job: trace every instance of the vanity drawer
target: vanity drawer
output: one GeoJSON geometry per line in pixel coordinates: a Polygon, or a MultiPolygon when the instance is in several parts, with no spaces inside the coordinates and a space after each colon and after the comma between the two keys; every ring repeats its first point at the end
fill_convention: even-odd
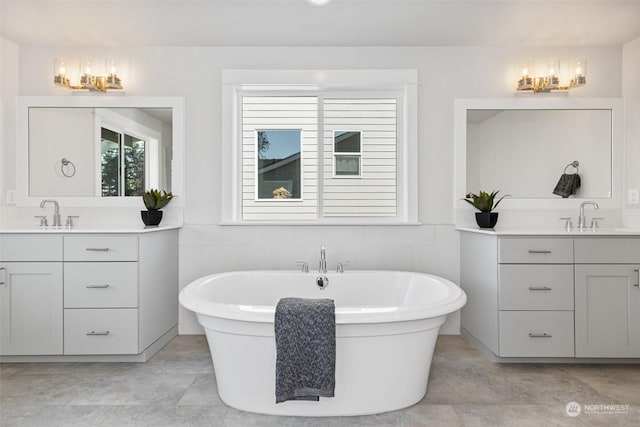
{"type": "Polygon", "coordinates": [[[640,263],[640,238],[576,238],[574,243],[575,247],[575,263],[590,263],[629,264],[640,263]]]}
{"type": "Polygon", "coordinates": [[[51,261],[62,261],[62,236],[50,235],[10,234],[0,234],[0,261],[9,262],[51,261]]]}
{"type": "Polygon", "coordinates": [[[532,263],[536,264],[547,263],[564,263],[569,264],[573,263],[573,240],[568,238],[515,238],[503,237],[499,239],[499,263],[532,263]]]}
{"type": "Polygon", "coordinates": [[[138,354],[138,309],[64,309],[64,355],[117,354],[138,354]]]}
{"type": "Polygon", "coordinates": [[[64,263],[64,308],[135,308],[138,304],[138,262],[86,262],[82,263],[76,262],[64,263]]]}
{"type": "Polygon", "coordinates": [[[574,357],[574,311],[501,311],[499,315],[500,324],[499,345],[501,357],[574,357]]]}
{"type": "Polygon", "coordinates": [[[574,270],[572,265],[535,265],[501,264],[499,268],[499,310],[574,310],[574,270]]]}
{"type": "Polygon", "coordinates": [[[132,236],[94,235],[85,235],[83,236],[66,236],[64,239],[64,261],[138,261],[138,236],[132,236]]]}

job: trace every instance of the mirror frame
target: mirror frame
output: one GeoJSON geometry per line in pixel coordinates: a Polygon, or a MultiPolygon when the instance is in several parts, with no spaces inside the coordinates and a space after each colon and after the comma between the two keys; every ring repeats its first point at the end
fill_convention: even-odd
{"type": "MultiPolygon", "coordinates": [[[[471,206],[461,200],[466,195],[467,133],[467,110],[576,110],[602,109],[611,111],[611,169],[612,173],[611,192],[611,198],[550,198],[505,198],[499,207],[506,209],[578,209],[581,202],[585,200],[596,200],[601,208],[623,208],[623,186],[624,120],[624,103],[622,99],[616,98],[548,98],[543,96],[543,98],[531,99],[505,98],[473,99],[456,99],[454,105],[454,210],[474,210],[471,206]]],[[[484,189],[493,191],[498,189],[484,189]]]]}
{"type": "Polygon", "coordinates": [[[184,179],[184,99],[180,97],[140,97],[118,96],[72,96],[22,96],[17,98],[17,109],[16,134],[17,138],[16,155],[16,182],[17,186],[16,197],[17,206],[30,207],[39,206],[41,200],[49,197],[58,200],[62,206],[85,207],[141,207],[140,197],[73,197],[41,196],[35,197],[29,195],[29,108],[36,108],[172,108],[172,171],[171,192],[177,196],[172,202],[171,207],[183,207],[184,179]]]}

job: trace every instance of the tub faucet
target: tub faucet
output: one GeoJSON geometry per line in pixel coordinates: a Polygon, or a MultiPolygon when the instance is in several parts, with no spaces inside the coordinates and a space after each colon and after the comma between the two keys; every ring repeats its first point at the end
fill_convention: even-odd
{"type": "Polygon", "coordinates": [[[320,254],[319,269],[319,273],[327,274],[327,271],[326,256],[325,251],[325,247],[321,246],[320,254]]]}
{"type": "Polygon", "coordinates": [[[59,204],[56,200],[52,199],[44,199],[40,204],[40,208],[45,208],[46,204],[51,202],[54,206],[54,211],[52,225],[54,227],[58,227],[62,225],[61,223],[61,219],[59,211],[59,204]]]}
{"type": "Polygon", "coordinates": [[[591,201],[585,201],[580,204],[580,209],[578,221],[578,228],[581,233],[584,229],[586,223],[586,219],[584,211],[585,206],[588,205],[592,205],[596,211],[600,208],[599,207],[598,203],[591,201]]]}

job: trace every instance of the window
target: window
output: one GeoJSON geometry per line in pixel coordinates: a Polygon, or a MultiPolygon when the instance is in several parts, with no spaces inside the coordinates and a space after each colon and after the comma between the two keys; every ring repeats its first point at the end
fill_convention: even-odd
{"type": "Polygon", "coordinates": [[[256,135],[257,167],[258,173],[257,184],[257,200],[301,200],[301,130],[257,130],[256,135]]]}
{"type": "Polygon", "coordinates": [[[241,124],[242,134],[242,162],[241,166],[242,180],[242,219],[246,221],[313,220],[317,219],[317,101],[316,97],[243,96],[241,124]]]}
{"type": "Polygon", "coordinates": [[[362,158],[361,147],[361,132],[357,131],[334,131],[333,141],[334,157],[334,177],[346,176],[353,177],[361,177],[361,162],[362,158]]]}
{"type": "MultiPolygon", "coordinates": [[[[374,73],[373,83],[360,84],[361,74],[354,71],[351,84],[296,85],[297,72],[269,70],[264,72],[239,71],[223,75],[225,112],[223,134],[231,143],[223,146],[223,153],[229,155],[230,163],[223,162],[223,191],[232,201],[223,212],[223,218],[236,222],[303,222],[340,223],[356,221],[360,223],[415,221],[417,214],[415,151],[416,96],[415,85],[382,83],[387,72],[374,73]],[[259,81],[253,84],[239,82],[248,76],[259,81]],[[267,75],[270,84],[258,84],[267,75]],[[287,83],[273,84],[281,79],[287,83]]],[[[335,73],[339,80],[352,73],[342,71],[335,73]]],[[[314,79],[312,72],[300,71],[304,78],[314,79]]],[[[398,72],[399,77],[415,76],[414,72],[398,72]]],[[[333,73],[325,72],[325,78],[333,73]]]]}
{"type": "Polygon", "coordinates": [[[323,99],[325,139],[324,148],[326,153],[331,153],[334,159],[333,164],[325,164],[323,194],[323,216],[328,217],[395,217],[397,213],[397,128],[399,119],[397,109],[398,95],[385,97],[332,97],[323,99]],[[347,130],[356,128],[360,130],[347,130]]]}

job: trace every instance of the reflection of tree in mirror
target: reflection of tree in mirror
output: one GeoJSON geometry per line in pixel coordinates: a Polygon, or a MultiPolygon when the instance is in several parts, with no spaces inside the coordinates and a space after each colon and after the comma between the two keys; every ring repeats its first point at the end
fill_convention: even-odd
{"type": "Polygon", "coordinates": [[[118,196],[119,190],[119,149],[114,148],[102,153],[101,164],[102,192],[102,197],[114,196],[118,196]]]}
{"type": "MultiPolygon", "coordinates": [[[[124,165],[125,169],[124,178],[124,196],[142,196],[145,189],[145,146],[144,141],[138,140],[133,140],[131,144],[124,144],[124,165]]],[[[102,167],[102,196],[119,196],[120,166],[119,148],[114,148],[103,153],[101,161],[102,167]]]]}

